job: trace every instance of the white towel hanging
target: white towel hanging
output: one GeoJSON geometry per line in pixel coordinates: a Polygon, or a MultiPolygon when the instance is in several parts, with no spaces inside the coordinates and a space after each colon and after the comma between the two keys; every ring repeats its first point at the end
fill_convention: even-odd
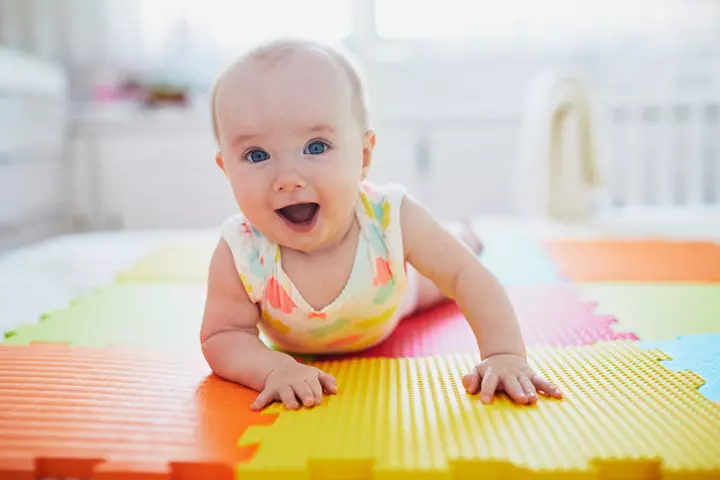
{"type": "Polygon", "coordinates": [[[581,221],[591,216],[595,208],[596,193],[601,185],[601,181],[596,148],[596,141],[588,92],[580,78],[571,75],[549,72],[536,77],[528,86],[524,107],[520,159],[517,172],[516,197],[520,211],[525,214],[553,218],[565,221],[581,221]]]}

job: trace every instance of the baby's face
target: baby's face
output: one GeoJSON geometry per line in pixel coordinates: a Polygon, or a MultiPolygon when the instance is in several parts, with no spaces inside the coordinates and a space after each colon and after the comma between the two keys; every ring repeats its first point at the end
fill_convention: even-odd
{"type": "Polygon", "coordinates": [[[374,144],[373,133],[365,133],[354,115],[351,84],[342,68],[320,52],[295,51],[272,63],[255,60],[248,60],[233,68],[218,87],[215,106],[220,150],[218,159],[230,182],[239,208],[255,228],[272,241],[287,247],[307,252],[319,250],[339,240],[352,222],[358,186],[364,176],[374,144]]]}

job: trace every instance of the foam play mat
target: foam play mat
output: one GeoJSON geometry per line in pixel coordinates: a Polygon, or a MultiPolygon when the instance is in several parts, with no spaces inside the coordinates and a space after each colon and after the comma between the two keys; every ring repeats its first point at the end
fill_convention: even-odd
{"type": "Polygon", "coordinates": [[[588,284],[581,287],[581,296],[590,302],[597,304],[596,313],[614,316],[618,322],[617,328],[625,329],[634,332],[645,340],[670,340],[682,335],[714,333],[720,331],[720,282],[715,284],[663,284],[629,283],[588,284]]]}
{"type": "Polygon", "coordinates": [[[119,273],[115,281],[7,332],[0,347],[0,479],[69,478],[117,480],[202,479],[461,479],[468,478],[687,479],[720,477],[720,245],[696,242],[593,240],[533,240],[526,237],[486,237],[482,261],[504,283],[520,322],[532,365],[565,391],[563,400],[542,399],[532,407],[515,405],[502,395],[488,406],[462,388],[461,377],[480,358],[471,330],[455,305],[448,302],[403,320],[392,336],[378,346],[354,355],[298,359],[335,374],[341,391],[311,410],[289,411],[275,404],[261,413],[248,410],[257,393],[214,376],[203,359],[198,342],[205,299],[205,280],[213,242],[167,244],[119,273]]]}

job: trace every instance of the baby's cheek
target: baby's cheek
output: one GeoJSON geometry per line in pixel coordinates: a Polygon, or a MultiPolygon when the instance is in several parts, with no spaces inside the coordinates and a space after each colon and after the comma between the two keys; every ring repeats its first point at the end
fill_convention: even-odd
{"type": "Polygon", "coordinates": [[[362,166],[360,162],[356,163],[345,159],[333,165],[333,170],[329,176],[333,179],[332,186],[333,189],[346,192],[349,190],[356,192],[360,182],[362,181],[362,166]]]}
{"type": "Polygon", "coordinates": [[[252,176],[237,175],[229,178],[234,195],[239,208],[251,221],[256,217],[262,213],[268,198],[267,189],[263,189],[261,181],[257,178],[254,182],[252,176]]]}
{"type": "Polygon", "coordinates": [[[357,198],[360,182],[360,178],[349,174],[345,171],[340,170],[333,173],[329,181],[325,182],[323,194],[330,203],[342,209],[346,208],[354,203],[357,198]]]}

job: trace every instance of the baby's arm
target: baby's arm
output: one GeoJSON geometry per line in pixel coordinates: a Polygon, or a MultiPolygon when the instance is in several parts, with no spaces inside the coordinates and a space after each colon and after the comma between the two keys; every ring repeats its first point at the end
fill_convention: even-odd
{"type": "Polygon", "coordinates": [[[526,361],[526,350],[517,319],[506,292],[495,278],[482,264],[474,253],[434,219],[426,209],[410,197],[406,197],[403,203],[401,214],[404,247],[407,260],[423,275],[432,280],[443,293],[454,300],[467,319],[477,339],[483,362],[462,380],[469,393],[481,392],[482,401],[491,401],[495,391],[501,388],[519,403],[534,403],[537,398],[536,389],[559,398],[560,392],[548,382],[533,373],[526,361]]]}
{"type": "Polygon", "coordinates": [[[217,375],[261,392],[253,404],[252,409],[261,409],[276,400],[280,400],[289,408],[296,408],[301,404],[308,406],[321,404],[323,388],[330,393],[336,393],[335,379],[315,368],[300,364],[292,357],[284,353],[270,349],[260,340],[258,331],[259,309],[249,298],[237,273],[230,248],[224,240],[220,240],[212,258],[209,270],[207,296],[201,334],[203,352],[209,365],[217,375]]]}

